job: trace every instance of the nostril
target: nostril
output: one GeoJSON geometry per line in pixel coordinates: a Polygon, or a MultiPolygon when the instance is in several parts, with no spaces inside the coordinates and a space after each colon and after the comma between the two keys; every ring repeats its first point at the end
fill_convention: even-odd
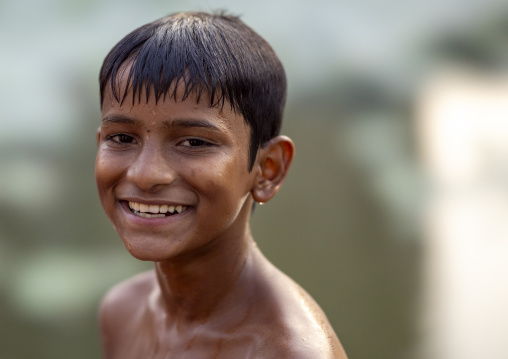
{"type": "Polygon", "coordinates": [[[141,189],[147,191],[152,191],[157,189],[158,187],[168,185],[174,182],[177,177],[175,171],[174,171],[166,165],[163,165],[159,163],[155,163],[147,163],[135,164],[128,169],[126,176],[127,180],[131,182],[141,189]]]}

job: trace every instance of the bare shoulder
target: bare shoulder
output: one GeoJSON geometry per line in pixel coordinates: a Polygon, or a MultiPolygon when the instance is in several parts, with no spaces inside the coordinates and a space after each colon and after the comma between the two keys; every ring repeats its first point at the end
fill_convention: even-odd
{"type": "Polygon", "coordinates": [[[261,350],[254,358],[273,359],[348,359],[342,347],[334,349],[330,348],[326,345],[320,347],[315,343],[304,345],[292,342],[288,342],[280,345],[277,347],[272,347],[267,350],[261,350]]]}
{"type": "Polygon", "coordinates": [[[139,306],[139,302],[144,300],[155,285],[155,275],[153,271],[143,273],[139,274],[120,283],[111,288],[102,299],[99,312],[100,318],[104,317],[119,315],[123,314],[123,312],[131,312],[131,309],[139,306]]]}
{"type": "Polygon", "coordinates": [[[140,317],[136,315],[143,307],[142,303],[144,303],[152,290],[156,281],[154,272],[150,271],[135,276],[116,285],[109,290],[103,298],[99,310],[99,323],[102,345],[105,352],[104,354],[106,358],[111,357],[111,353],[119,336],[121,335],[121,328],[129,328],[132,321],[140,317]]]}
{"type": "Polygon", "coordinates": [[[347,359],[345,352],[336,334],[323,311],[310,295],[309,295],[295,283],[288,285],[288,292],[292,292],[293,298],[284,298],[279,303],[279,314],[275,314],[275,324],[272,328],[272,340],[270,340],[270,345],[266,347],[262,357],[266,358],[293,359],[347,359]]]}
{"type": "Polygon", "coordinates": [[[265,316],[262,326],[268,338],[255,357],[265,358],[318,359],[347,359],[344,349],[322,309],[310,295],[298,284],[274,267],[266,266],[266,271],[264,277],[264,284],[267,288],[261,291],[266,295],[257,303],[261,304],[258,313],[263,312],[265,316]]]}

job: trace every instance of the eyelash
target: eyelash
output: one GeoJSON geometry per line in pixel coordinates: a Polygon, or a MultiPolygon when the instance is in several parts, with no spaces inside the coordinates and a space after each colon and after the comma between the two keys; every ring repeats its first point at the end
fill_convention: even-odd
{"type": "Polygon", "coordinates": [[[116,144],[130,144],[130,143],[134,142],[134,138],[128,135],[124,134],[117,134],[106,137],[108,138],[106,139],[113,142],[116,144]]]}
{"type": "Polygon", "coordinates": [[[192,138],[182,141],[180,144],[185,147],[208,147],[213,146],[213,144],[204,140],[195,138],[192,138]],[[188,144],[184,144],[187,142],[188,142],[188,144]]]}
{"type": "MultiPolygon", "coordinates": [[[[195,147],[210,147],[214,145],[207,141],[201,139],[195,138],[191,138],[181,141],[180,144],[181,146],[190,148],[195,147]]],[[[134,142],[134,137],[124,134],[117,134],[113,135],[107,136],[107,140],[112,142],[118,145],[123,145],[130,144],[134,142]]]]}

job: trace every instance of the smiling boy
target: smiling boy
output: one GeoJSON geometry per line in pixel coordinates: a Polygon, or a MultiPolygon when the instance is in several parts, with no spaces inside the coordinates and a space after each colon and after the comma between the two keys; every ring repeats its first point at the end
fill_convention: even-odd
{"type": "Polygon", "coordinates": [[[100,75],[102,121],[98,134],[98,150],[96,162],[96,181],[102,206],[130,254],[139,259],[154,262],[155,269],[115,286],[104,298],[100,310],[100,322],[105,358],[234,358],[347,358],[341,345],[322,310],[304,290],[273,266],[258,249],[250,232],[249,219],[254,202],[266,203],[277,193],[285,178],[294,154],[294,146],[289,138],[279,135],[286,92],[285,74],[279,59],[267,43],[236,17],[219,14],[179,13],[153,22],[134,31],[119,42],[106,57],[100,75]]]}

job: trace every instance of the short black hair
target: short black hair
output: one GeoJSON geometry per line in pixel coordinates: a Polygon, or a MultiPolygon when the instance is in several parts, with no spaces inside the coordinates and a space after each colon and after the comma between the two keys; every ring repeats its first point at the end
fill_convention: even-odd
{"type": "Polygon", "coordinates": [[[176,100],[176,85],[183,81],[185,90],[182,100],[186,99],[191,93],[197,94],[197,102],[204,90],[210,95],[210,106],[224,106],[226,100],[234,111],[242,115],[252,130],[249,151],[249,171],[251,170],[259,147],[263,145],[279,133],[281,125],[286,96],[286,77],[282,64],[272,48],[264,39],[241,21],[238,17],[222,13],[212,14],[200,12],[185,12],[170,15],[140,27],[123,38],[109,53],[105,59],[99,76],[101,103],[102,107],[106,88],[109,84],[116,101],[124,102],[129,90],[132,90],[132,100],[140,102],[142,90],[145,90],[147,100],[152,89],[157,101],[161,98],[172,97],[176,100]],[[127,85],[121,95],[118,76],[125,64],[131,64],[127,85]]]}

